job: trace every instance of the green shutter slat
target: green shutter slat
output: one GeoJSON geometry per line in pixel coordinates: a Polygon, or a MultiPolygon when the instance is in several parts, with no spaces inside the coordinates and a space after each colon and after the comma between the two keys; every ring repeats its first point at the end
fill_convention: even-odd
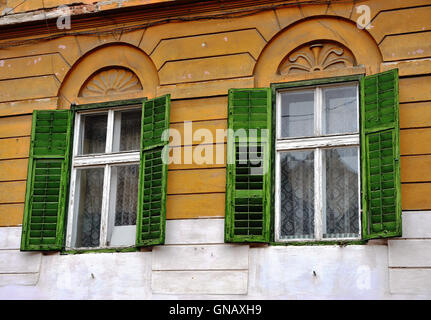
{"type": "Polygon", "coordinates": [[[159,97],[145,102],[143,107],[142,130],[143,148],[144,150],[152,148],[159,146],[166,145],[168,141],[162,141],[162,135],[165,130],[169,128],[170,102],[170,94],[165,96],[159,97]]]}
{"type": "Polygon", "coordinates": [[[166,218],[167,184],[168,167],[167,162],[162,159],[168,156],[168,151],[167,146],[169,142],[162,140],[162,135],[164,131],[169,129],[170,103],[170,95],[166,95],[155,99],[144,102],[142,116],[141,145],[140,174],[139,196],[137,224],[137,233],[136,246],[151,246],[163,244],[165,240],[166,218]]]}
{"type": "Polygon", "coordinates": [[[263,89],[230,89],[229,94],[229,112],[228,127],[234,131],[228,136],[228,156],[226,183],[227,184],[226,201],[225,242],[270,242],[271,178],[271,139],[267,139],[271,134],[271,126],[272,118],[271,91],[268,87],[263,89]],[[247,134],[246,141],[239,135],[240,131],[247,134]],[[268,130],[267,134],[262,136],[264,130],[268,130]]]}
{"type": "Polygon", "coordinates": [[[22,251],[40,250],[61,250],[63,243],[63,231],[68,182],[69,156],[72,117],[72,113],[67,110],[52,110],[48,111],[33,111],[33,117],[26,194],[22,232],[21,247],[22,251]]]}
{"type": "Polygon", "coordinates": [[[32,138],[33,148],[33,154],[36,156],[52,157],[56,156],[60,157],[64,157],[67,151],[68,146],[69,122],[69,110],[57,110],[55,111],[39,111],[35,113],[35,127],[34,134],[32,138]]]}
{"type": "Polygon", "coordinates": [[[137,244],[141,246],[148,246],[162,244],[164,243],[165,231],[167,176],[167,164],[162,164],[162,155],[164,151],[164,147],[158,147],[143,152],[141,167],[142,172],[141,179],[141,193],[139,201],[141,205],[139,209],[141,216],[138,222],[137,244]]]}
{"type": "Polygon", "coordinates": [[[394,69],[386,72],[366,77],[361,80],[361,117],[362,121],[361,130],[362,169],[363,211],[363,237],[366,239],[401,236],[401,199],[399,133],[398,73],[398,69],[394,69]]]}
{"type": "Polygon", "coordinates": [[[366,132],[372,132],[378,130],[382,130],[396,127],[398,120],[398,107],[394,107],[398,105],[398,76],[397,71],[390,70],[389,71],[363,78],[362,83],[363,101],[363,115],[362,113],[363,129],[366,132]]]}

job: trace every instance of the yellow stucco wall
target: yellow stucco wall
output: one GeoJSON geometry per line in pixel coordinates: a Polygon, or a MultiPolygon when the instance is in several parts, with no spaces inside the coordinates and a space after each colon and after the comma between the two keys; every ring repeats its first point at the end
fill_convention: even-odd
{"type": "MultiPolygon", "coordinates": [[[[400,96],[402,203],[403,210],[431,209],[431,120],[431,3],[427,0],[394,1],[374,0],[359,3],[371,7],[372,28],[365,30],[357,29],[356,22],[359,16],[352,1],[327,5],[309,5],[267,8],[234,17],[165,23],[109,32],[117,24],[106,25],[104,34],[82,34],[81,30],[96,31],[89,22],[79,30],[72,28],[67,35],[48,40],[14,46],[7,45],[12,39],[0,40],[0,226],[21,225],[24,201],[32,109],[69,108],[71,102],[81,103],[140,97],[153,97],[168,93],[172,94],[171,126],[181,129],[184,121],[193,121],[193,128],[222,129],[227,127],[227,93],[229,88],[268,86],[272,83],[353,74],[371,74],[394,68],[400,68],[400,96]],[[320,41],[337,44],[350,50],[356,59],[354,66],[293,74],[280,74],[279,67],[288,55],[310,41],[320,41]],[[143,91],[121,92],[111,96],[78,96],[82,87],[97,70],[120,66],[132,70],[143,83],[143,91]]],[[[225,216],[225,165],[178,164],[169,166],[167,219],[225,216]]],[[[225,139],[214,143],[214,150],[225,147],[225,139]]],[[[141,22],[128,22],[127,27],[140,26],[141,22]]],[[[36,38],[44,35],[35,34],[22,40],[36,38]]],[[[29,1],[26,6],[37,5],[38,1],[29,1]]],[[[156,2],[130,0],[129,3],[156,2]]],[[[8,6],[17,1],[6,1],[8,6]]],[[[29,6],[19,10],[32,10],[29,6]]]]}

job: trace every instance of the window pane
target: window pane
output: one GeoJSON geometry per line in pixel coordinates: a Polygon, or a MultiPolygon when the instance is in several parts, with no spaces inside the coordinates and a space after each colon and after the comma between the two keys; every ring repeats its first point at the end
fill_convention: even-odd
{"type": "Polygon", "coordinates": [[[87,154],[104,153],[105,151],[107,130],[107,114],[100,114],[96,115],[83,115],[82,123],[83,125],[83,134],[84,134],[79,154],[87,154]]]}
{"type": "Polygon", "coordinates": [[[133,110],[129,111],[115,112],[114,133],[114,141],[113,150],[114,152],[123,151],[131,151],[140,149],[141,123],[141,118],[142,110],[133,110]]]}
{"type": "Polygon", "coordinates": [[[323,100],[323,108],[324,116],[322,117],[323,121],[323,134],[329,134],[352,133],[358,132],[358,116],[357,93],[357,87],[351,85],[349,86],[326,88],[322,88],[323,100]]]}
{"type": "Polygon", "coordinates": [[[74,247],[95,247],[99,246],[101,218],[101,213],[103,190],[104,168],[92,168],[90,169],[78,169],[77,172],[76,196],[79,197],[77,211],[77,222],[76,224],[74,247]]]}
{"type": "Polygon", "coordinates": [[[280,189],[281,193],[280,206],[280,224],[281,228],[280,233],[280,238],[284,239],[303,238],[314,238],[314,151],[306,151],[284,152],[280,154],[280,173],[281,181],[280,189]]]}
{"type": "Polygon", "coordinates": [[[116,166],[112,167],[110,202],[109,224],[108,239],[108,246],[119,246],[132,245],[135,243],[136,235],[136,220],[138,196],[139,165],[129,165],[125,166],[116,166]]]}
{"type": "Polygon", "coordinates": [[[358,174],[358,147],[346,147],[344,148],[335,148],[324,150],[324,162],[326,162],[326,188],[324,188],[326,203],[324,207],[323,222],[323,238],[338,238],[357,237],[359,232],[358,174]]]}
{"type": "Polygon", "coordinates": [[[314,136],[314,90],[301,90],[303,91],[287,92],[281,92],[281,128],[280,137],[297,137],[314,136]]]}

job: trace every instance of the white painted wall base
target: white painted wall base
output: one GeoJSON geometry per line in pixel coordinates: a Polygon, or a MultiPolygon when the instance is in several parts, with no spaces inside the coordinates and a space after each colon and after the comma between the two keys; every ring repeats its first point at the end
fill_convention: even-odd
{"type": "Polygon", "coordinates": [[[247,294],[248,271],[228,270],[230,271],[173,271],[167,272],[157,271],[153,271],[152,276],[152,291],[156,294],[170,294],[181,295],[185,294],[190,295],[230,295],[234,294],[243,295],[247,294]]]}
{"type": "Polygon", "coordinates": [[[201,245],[193,244],[195,245],[175,245],[155,247],[152,252],[152,290],[154,293],[169,294],[247,294],[249,259],[249,246],[223,244],[201,245]]]}
{"type": "Polygon", "coordinates": [[[21,228],[0,228],[0,299],[403,299],[431,299],[431,294],[431,212],[404,212],[403,217],[403,238],[382,242],[365,245],[339,246],[282,246],[250,247],[246,245],[223,244],[224,219],[201,219],[168,221],[166,245],[153,248],[153,252],[70,254],[71,255],[29,253],[19,252],[21,228]]]}
{"type": "Polygon", "coordinates": [[[380,245],[354,245],[345,247],[335,246],[300,246],[270,247],[250,250],[250,289],[248,294],[256,298],[263,297],[274,299],[383,299],[388,297],[389,291],[388,284],[387,247],[380,245]]]}
{"type": "Polygon", "coordinates": [[[403,229],[402,238],[388,241],[388,258],[389,274],[390,294],[404,294],[416,296],[424,294],[426,298],[431,297],[431,212],[419,211],[421,212],[403,212],[403,229]]]}

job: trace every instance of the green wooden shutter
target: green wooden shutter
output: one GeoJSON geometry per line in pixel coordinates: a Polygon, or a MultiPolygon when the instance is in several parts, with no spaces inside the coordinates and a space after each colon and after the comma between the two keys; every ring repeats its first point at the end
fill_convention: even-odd
{"type": "Polygon", "coordinates": [[[23,223],[22,229],[21,250],[25,251],[32,250],[61,250],[63,243],[63,229],[67,195],[69,171],[69,154],[71,134],[72,113],[68,110],[52,110],[48,111],[34,111],[33,116],[26,193],[23,223]]]}
{"type": "Polygon", "coordinates": [[[271,91],[268,87],[263,89],[229,89],[229,103],[228,128],[233,130],[228,133],[227,152],[226,201],[225,242],[270,242],[271,182],[271,132],[272,128],[271,103],[271,91]],[[241,132],[246,132],[248,137],[245,141],[235,134],[241,132]],[[261,134],[267,132],[266,138],[261,134]],[[254,138],[252,132],[257,133],[254,138]],[[262,160],[259,164],[258,159],[262,160]]]}
{"type": "Polygon", "coordinates": [[[137,221],[137,235],[136,246],[150,246],[164,244],[165,239],[166,217],[167,185],[168,164],[162,160],[169,155],[167,146],[169,142],[162,140],[162,135],[165,130],[169,128],[170,106],[170,95],[166,95],[155,99],[149,100],[143,103],[142,121],[141,144],[140,175],[138,212],[137,221]]]}
{"type": "Polygon", "coordinates": [[[386,72],[366,77],[361,80],[361,143],[363,208],[363,235],[364,239],[401,236],[401,194],[400,171],[399,126],[398,70],[394,69],[386,72]]]}

